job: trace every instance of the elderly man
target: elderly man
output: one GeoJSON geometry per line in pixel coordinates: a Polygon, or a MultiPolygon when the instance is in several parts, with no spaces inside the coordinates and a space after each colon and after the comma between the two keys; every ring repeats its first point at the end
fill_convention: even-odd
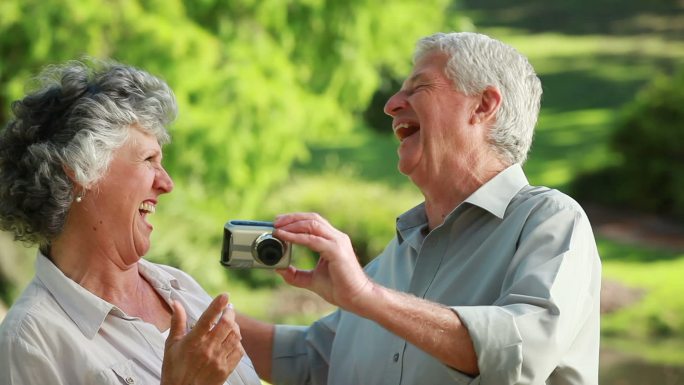
{"type": "Polygon", "coordinates": [[[541,99],[541,83],[526,58],[507,45],[483,35],[471,33],[434,34],[417,42],[413,71],[399,91],[388,100],[384,111],[393,118],[393,131],[400,141],[398,169],[419,187],[426,201],[397,218],[395,238],[365,269],[360,268],[348,237],[316,214],[298,213],[277,217],[275,236],[319,252],[321,258],[313,271],[303,271],[291,266],[279,272],[289,284],[314,291],[340,309],[307,327],[269,325],[240,315],[239,320],[246,348],[262,378],[278,384],[597,384],[598,378],[600,262],[590,225],[580,205],[559,191],[529,185],[521,166],[530,147],[541,99]]]}

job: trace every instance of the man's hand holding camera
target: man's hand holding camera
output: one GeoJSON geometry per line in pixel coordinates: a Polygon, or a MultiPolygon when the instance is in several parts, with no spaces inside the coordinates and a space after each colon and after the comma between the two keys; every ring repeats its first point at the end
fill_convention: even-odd
{"type": "Polygon", "coordinates": [[[292,266],[277,270],[287,283],[297,287],[309,289],[313,291],[329,302],[344,309],[357,313],[363,309],[362,303],[371,298],[375,285],[364,272],[357,259],[350,240],[347,235],[336,229],[332,225],[319,215],[314,213],[297,213],[278,216],[274,224],[275,228],[274,235],[284,241],[304,246],[318,253],[320,257],[316,267],[310,271],[299,270],[292,266]]]}

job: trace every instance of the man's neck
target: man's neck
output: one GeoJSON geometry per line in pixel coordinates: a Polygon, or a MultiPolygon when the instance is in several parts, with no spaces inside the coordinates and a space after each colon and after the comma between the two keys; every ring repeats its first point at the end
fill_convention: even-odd
{"type": "Polygon", "coordinates": [[[426,184],[425,188],[419,186],[425,198],[425,207],[429,229],[431,230],[442,224],[446,218],[450,213],[483,185],[497,175],[507,167],[505,164],[498,162],[487,167],[474,167],[451,175],[450,177],[440,178],[443,182],[426,184]]]}

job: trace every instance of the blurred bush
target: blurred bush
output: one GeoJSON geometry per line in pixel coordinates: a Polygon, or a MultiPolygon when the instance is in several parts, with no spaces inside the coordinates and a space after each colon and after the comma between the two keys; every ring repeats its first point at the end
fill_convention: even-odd
{"type": "MultiPolygon", "coordinates": [[[[144,69],[165,79],[175,92],[181,113],[171,129],[173,142],[165,148],[165,164],[177,184],[174,193],[162,199],[159,212],[153,220],[159,224],[149,258],[188,270],[212,292],[226,285],[226,273],[216,267],[222,225],[227,218],[256,217],[264,201],[276,187],[288,181],[293,163],[309,161],[309,147],[318,141],[333,140],[358,128],[358,121],[385,77],[402,78],[410,68],[410,56],[417,38],[442,29],[458,29],[460,21],[452,0],[397,0],[386,4],[370,0],[293,0],[289,1],[211,0],[1,0],[0,5],[0,126],[9,120],[10,102],[23,96],[25,84],[46,65],[87,56],[115,59],[144,69]]],[[[15,293],[4,278],[0,282],[0,295],[11,300],[15,293]]],[[[12,266],[14,244],[2,252],[12,266]]],[[[248,278],[253,285],[268,284],[254,277],[248,278]]],[[[304,209],[306,204],[291,204],[304,209]]]]}
{"type": "MultiPolygon", "coordinates": [[[[29,248],[20,243],[13,241],[13,235],[7,232],[0,231],[0,312],[2,312],[2,304],[11,304],[13,299],[19,294],[32,275],[32,268],[36,251],[35,248],[29,248]]],[[[2,316],[0,313],[0,320],[2,316]]]]}
{"type": "Polygon", "coordinates": [[[611,140],[611,147],[623,158],[619,164],[589,174],[581,175],[574,183],[575,195],[579,198],[613,206],[629,207],[639,210],[663,215],[680,220],[684,220],[684,66],[672,76],[660,75],[639,93],[633,101],[625,106],[611,140]]]}
{"type": "MultiPolygon", "coordinates": [[[[263,217],[270,218],[278,214],[304,211],[318,213],[330,222],[332,226],[349,235],[358,258],[363,266],[378,255],[395,234],[396,217],[423,200],[417,189],[409,188],[393,188],[381,183],[367,182],[356,177],[350,172],[334,173],[329,172],[321,175],[311,176],[299,176],[272,194],[262,207],[263,217]]],[[[308,252],[300,248],[301,253],[308,252]]]]}

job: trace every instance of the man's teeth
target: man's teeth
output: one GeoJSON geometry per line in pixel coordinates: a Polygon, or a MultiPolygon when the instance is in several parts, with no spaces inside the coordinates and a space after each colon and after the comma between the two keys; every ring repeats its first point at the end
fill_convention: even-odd
{"type": "Polygon", "coordinates": [[[155,205],[151,203],[145,202],[144,202],[140,204],[139,210],[147,213],[152,214],[155,212],[155,205]]]}
{"type": "Polygon", "coordinates": [[[409,127],[408,123],[401,123],[395,126],[394,127],[394,131],[396,132],[400,129],[405,128],[409,128],[409,127]]]}

